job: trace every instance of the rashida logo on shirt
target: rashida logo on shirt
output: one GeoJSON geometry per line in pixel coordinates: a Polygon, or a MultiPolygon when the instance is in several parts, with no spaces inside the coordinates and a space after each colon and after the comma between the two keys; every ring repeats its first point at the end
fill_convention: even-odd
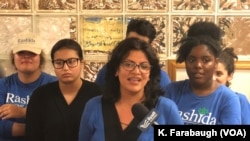
{"type": "Polygon", "coordinates": [[[26,97],[21,97],[12,93],[7,93],[6,102],[7,103],[15,104],[21,107],[23,107],[23,106],[28,104],[30,97],[29,95],[25,96],[26,97]]]}
{"type": "Polygon", "coordinates": [[[211,125],[215,125],[216,123],[216,118],[212,116],[212,115],[211,111],[210,114],[206,108],[200,108],[196,111],[194,108],[191,112],[185,112],[179,111],[181,117],[185,123],[186,124],[198,124],[211,125]]]}

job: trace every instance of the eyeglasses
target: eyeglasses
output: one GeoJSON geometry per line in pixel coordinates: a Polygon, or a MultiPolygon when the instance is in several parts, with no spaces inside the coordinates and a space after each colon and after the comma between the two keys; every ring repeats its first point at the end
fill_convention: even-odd
{"type": "Polygon", "coordinates": [[[69,68],[73,68],[77,66],[78,65],[78,61],[81,59],[78,58],[70,58],[66,60],[56,59],[58,60],[53,60],[52,62],[55,69],[59,69],[63,68],[65,63],[66,63],[69,68]]]}
{"type": "Polygon", "coordinates": [[[129,61],[125,61],[121,63],[124,70],[125,69],[127,71],[131,71],[135,69],[135,67],[138,67],[141,73],[149,73],[149,72],[151,69],[151,65],[148,63],[140,63],[138,66],[135,62],[129,61]]]}

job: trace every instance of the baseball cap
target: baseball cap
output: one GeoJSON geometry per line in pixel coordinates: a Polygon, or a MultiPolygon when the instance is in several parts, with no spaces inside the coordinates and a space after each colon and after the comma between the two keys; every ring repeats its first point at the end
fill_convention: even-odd
{"type": "Polygon", "coordinates": [[[13,53],[16,53],[22,51],[28,51],[36,54],[40,54],[42,50],[39,37],[34,33],[23,33],[17,36],[16,37],[14,43],[15,44],[13,49],[13,53]]]}

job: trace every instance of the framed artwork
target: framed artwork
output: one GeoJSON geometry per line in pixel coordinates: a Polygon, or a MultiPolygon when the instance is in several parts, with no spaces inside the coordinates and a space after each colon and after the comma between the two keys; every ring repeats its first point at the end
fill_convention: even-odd
{"type": "Polygon", "coordinates": [[[52,47],[57,41],[63,38],[70,38],[76,40],[77,40],[77,17],[73,15],[56,15],[52,16],[44,15],[37,15],[34,20],[36,25],[35,30],[40,36],[43,41],[42,47],[43,47],[45,54],[49,54],[52,47]]]}
{"type": "Polygon", "coordinates": [[[0,37],[0,53],[2,57],[6,56],[9,57],[9,53],[11,49],[12,51],[13,45],[13,44],[12,40],[15,39],[16,35],[27,31],[32,31],[32,17],[30,16],[18,16],[2,15],[4,16],[0,16],[0,37]]]}
{"type": "Polygon", "coordinates": [[[178,44],[181,39],[186,36],[186,33],[190,26],[194,23],[201,21],[210,21],[214,22],[214,17],[209,15],[205,16],[195,15],[175,15],[171,17],[171,34],[170,38],[172,45],[171,43],[170,50],[170,56],[175,56],[175,53],[178,49],[178,44]]]}
{"type": "Polygon", "coordinates": [[[35,6],[37,11],[40,12],[49,12],[47,11],[56,12],[76,12],[77,10],[78,0],[35,0],[36,4],[35,6]]]}
{"type": "Polygon", "coordinates": [[[238,56],[239,58],[250,59],[250,52],[249,48],[250,40],[250,16],[218,16],[218,23],[221,28],[224,32],[223,41],[223,47],[233,47],[235,52],[238,56]]]}
{"type": "Polygon", "coordinates": [[[179,11],[185,12],[190,11],[188,12],[199,11],[206,12],[210,12],[214,11],[215,8],[214,7],[215,4],[213,4],[217,1],[211,0],[171,0],[172,2],[172,11],[174,12],[178,12],[176,11],[181,12],[179,11]]]}
{"type": "Polygon", "coordinates": [[[126,11],[129,12],[136,12],[134,11],[138,12],[149,11],[149,10],[153,12],[161,12],[159,11],[163,12],[168,10],[168,4],[169,0],[140,0],[142,1],[134,0],[126,0],[126,11]]]}
{"type": "Polygon", "coordinates": [[[217,0],[219,1],[218,8],[221,12],[224,11],[246,11],[250,10],[250,0],[217,0]]]}
{"type": "Polygon", "coordinates": [[[31,12],[32,6],[32,0],[0,0],[0,12],[6,12],[6,10],[9,12],[31,12]]]}
{"type": "Polygon", "coordinates": [[[84,53],[87,54],[104,55],[108,55],[110,52],[116,45],[119,41],[123,39],[123,20],[122,16],[82,16],[81,19],[81,26],[80,41],[82,44],[84,49],[84,53]]]}
{"type": "Polygon", "coordinates": [[[86,10],[93,11],[93,10],[97,11],[99,10],[101,12],[110,12],[110,10],[114,12],[115,11],[122,11],[123,1],[124,0],[80,0],[81,2],[81,8],[84,12],[86,10]]]}
{"type": "MultiPolygon", "coordinates": [[[[126,28],[131,19],[140,18],[145,19],[151,22],[154,26],[156,30],[156,36],[153,42],[152,41],[152,46],[156,49],[159,56],[162,57],[166,57],[167,55],[167,51],[168,39],[167,41],[168,35],[167,37],[168,29],[168,18],[167,16],[155,15],[147,16],[143,15],[137,16],[132,15],[128,15],[127,17],[126,15],[126,24],[125,22],[126,28]]],[[[126,29],[125,30],[126,32],[126,29]]]]}
{"type": "Polygon", "coordinates": [[[176,60],[168,60],[168,72],[169,76],[172,81],[182,80],[188,77],[184,75],[183,72],[184,70],[185,72],[185,64],[183,63],[179,64],[181,63],[176,63],[176,60]],[[180,75],[178,74],[179,72],[180,70],[182,73],[183,74],[181,79],[177,79],[177,75],[180,75]]]}
{"type": "Polygon", "coordinates": [[[88,81],[94,82],[97,76],[97,74],[102,67],[106,64],[106,61],[99,61],[88,60],[84,61],[84,73],[83,75],[85,80],[90,80],[88,81]]]}

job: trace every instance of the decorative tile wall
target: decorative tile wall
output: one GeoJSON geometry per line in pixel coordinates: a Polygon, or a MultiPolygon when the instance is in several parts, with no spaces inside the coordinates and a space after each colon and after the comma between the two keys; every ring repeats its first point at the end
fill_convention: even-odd
{"type": "MultiPolygon", "coordinates": [[[[175,52],[178,48],[178,41],[185,35],[187,30],[192,23],[199,21],[212,21],[219,25],[225,33],[222,46],[230,46],[234,47],[240,59],[249,60],[250,52],[249,46],[250,38],[250,0],[158,0],[0,0],[0,59],[3,65],[7,75],[14,72],[9,70],[9,66],[7,66],[9,57],[9,53],[13,46],[11,40],[15,38],[17,34],[27,31],[33,31],[40,35],[44,42],[42,45],[47,56],[49,56],[50,50],[54,43],[61,38],[71,38],[76,40],[83,46],[85,61],[85,69],[83,73],[84,78],[92,81],[96,78],[96,74],[101,67],[107,60],[107,55],[119,41],[125,38],[125,34],[127,23],[133,18],[139,17],[147,19],[155,25],[157,32],[157,36],[152,45],[157,49],[164,70],[168,70],[166,65],[168,59],[175,59],[175,52]]],[[[48,58],[47,65],[44,70],[53,74],[53,69],[48,58]]]]}

